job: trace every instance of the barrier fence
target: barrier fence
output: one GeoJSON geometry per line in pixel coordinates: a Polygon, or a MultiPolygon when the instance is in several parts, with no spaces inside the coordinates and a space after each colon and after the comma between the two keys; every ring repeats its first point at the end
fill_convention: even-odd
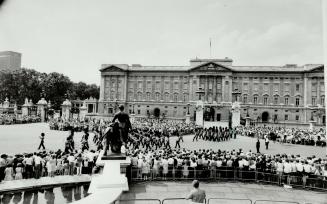
{"type": "Polygon", "coordinates": [[[281,174],[266,172],[255,170],[231,169],[233,168],[220,168],[212,170],[208,169],[202,170],[191,169],[186,171],[186,170],[179,168],[169,168],[168,171],[158,170],[152,169],[148,171],[143,170],[138,168],[132,168],[129,175],[128,173],[127,175],[132,182],[141,181],[167,181],[165,180],[174,181],[191,180],[195,179],[199,180],[216,181],[229,181],[250,182],[263,183],[277,185],[288,185],[294,187],[306,188],[310,189],[323,190],[327,190],[327,181],[325,177],[321,176],[309,176],[305,175],[301,176],[292,174],[281,174]]]}
{"type": "MultiPolygon", "coordinates": [[[[279,204],[300,204],[299,202],[291,201],[286,201],[266,200],[255,200],[254,202],[250,199],[244,199],[224,198],[210,198],[204,200],[204,204],[222,204],[220,203],[229,204],[279,204]]],[[[184,198],[166,198],[162,200],[156,199],[139,199],[119,200],[115,201],[114,204],[165,204],[187,204],[191,202],[189,201],[184,198]]]]}

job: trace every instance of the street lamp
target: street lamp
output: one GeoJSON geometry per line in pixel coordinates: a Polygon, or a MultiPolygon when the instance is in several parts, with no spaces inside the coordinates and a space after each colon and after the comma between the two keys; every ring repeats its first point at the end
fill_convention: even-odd
{"type": "Polygon", "coordinates": [[[187,105],[187,114],[189,115],[190,114],[189,110],[190,104],[189,102],[187,105]]]}
{"type": "Polygon", "coordinates": [[[135,114],[134,108],[135,106],[135,101],[137,100],[134,99],[133,107],[132,114],[135,114]]]}

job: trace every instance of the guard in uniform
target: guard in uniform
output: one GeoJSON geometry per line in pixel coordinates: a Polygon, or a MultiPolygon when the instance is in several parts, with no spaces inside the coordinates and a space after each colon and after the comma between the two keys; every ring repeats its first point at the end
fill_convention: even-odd
{"type": "Polygon", "coordinates": [[[128,134],[129,129],[132,129],[131,123],[129,119],[129,115],[128,114],[124,112],[124,107],[125,106],[121,105],[119,107],[120,112],[116,113],[112,121],[114,123],[118,118],[119,125],[119,129],[121,136],[122,139],[125,144],[127,144],[128,134]]]}

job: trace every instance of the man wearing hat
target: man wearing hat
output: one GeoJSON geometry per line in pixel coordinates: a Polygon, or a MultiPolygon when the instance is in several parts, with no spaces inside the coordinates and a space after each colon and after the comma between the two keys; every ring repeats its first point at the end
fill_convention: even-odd
{"type": "Polygon", "coordinates": [[[131,128],[131,123],[129,119],[129,115],[128,114],[124,112],[124,107],[125,106],[121,105],[119,107],[120,112],[116,113],[112,121],[114,123],[118,118],[120,133],[124,143],[126,144],[127,142],[128,132],[132,127],[131,128]]]}

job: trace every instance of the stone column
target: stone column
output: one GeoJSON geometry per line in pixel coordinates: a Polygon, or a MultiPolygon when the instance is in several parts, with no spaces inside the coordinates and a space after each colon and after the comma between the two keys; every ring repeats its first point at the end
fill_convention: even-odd
{"type": "Polygon", "coordinates": [[[235,127],[240,126],[240,103],[238,102],[234,102],[232,106],[232,111],[231,109],[232,115],[232,127],[235,127]]]}
{"type": "Polygon", "coordinates": [[[63,103],[61,107],[62,107],[62,119],[65,120],[69,120],[71,116],[70,112],[72,104],[71,103],[67,98],[63,103]]]}
{"type": "Polygon", "coordinates": [[[204,106],[203,101],[198,101],[196,105],[196,125],[201,126],[205,125],[204,124],[203,118],[203,114],[204,110],[203,112],[204,106]]]}
{"type": "Polygon", "coordinates": [[[42,98],[38,101],[37,106],[37,115],[39,115],[41,119],[41,122],[45,122],[46,121],[45,114],[45,109],[47,106],[47,101],[43,98],[42,98]]]}
{"type": "Polygon", "coordinates": [[[23,118],[24,116],[28,116],[28,106],[29,108],[28,98],[25,98],[25,102],[22,107],[22,114],[23,118]]]}

